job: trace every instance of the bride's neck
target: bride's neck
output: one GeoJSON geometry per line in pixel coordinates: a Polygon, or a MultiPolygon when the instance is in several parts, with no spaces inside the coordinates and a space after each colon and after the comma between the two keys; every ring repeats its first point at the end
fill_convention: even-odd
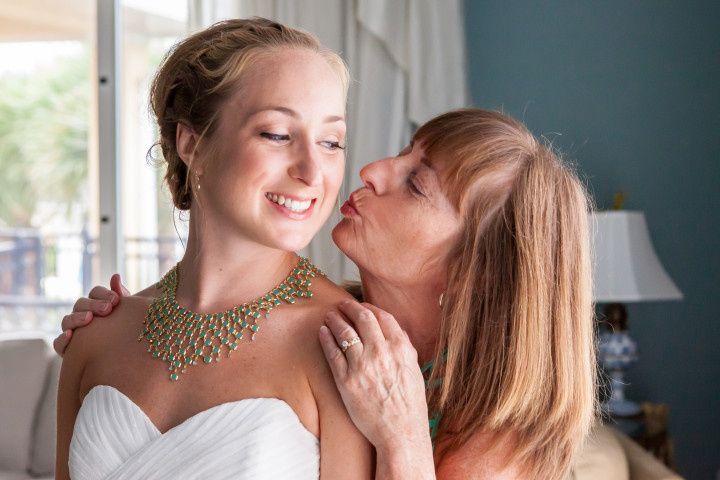
{"type": "Polygon", "coordinates": [[[287,275],[299,259],[295,253],[276,249],[251,241],[250,239],[208,228],[200,228],[191,220],[186,252],[179,264],[177,294],[178,303],[196,312],[213,312],[225,310],[231,307],[257,298],[273,288],[287,275]]]}

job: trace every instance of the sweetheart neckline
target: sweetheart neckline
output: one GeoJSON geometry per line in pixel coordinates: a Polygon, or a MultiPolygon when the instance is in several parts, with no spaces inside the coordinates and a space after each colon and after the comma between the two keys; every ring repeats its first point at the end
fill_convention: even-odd
{"type": "Polygon", "coordinates": [[[110,385],[99,384],[92,387],[87,393],[83,399],[83,405],[87,398],[94,390],[104,388],[109,389],[117,393],[136,409],[148,422],[160,436],[164,436],[169,433],[187,424],[194,419],[202,415],[207,414],[222,407],[239,404],[250,401],[265,400],[269,400],[277,402],[286,408],[297,421],[299,426],[317,442],[319,442],[319,438],[304,425],[295,411],[286,401],[275,397],[253,397],[230,401],[215,405],[199,412],[187,418],[178,424],[170,428],[164,432],[161,431],[143,409],[122,391],[115,387],[110,385]]]}

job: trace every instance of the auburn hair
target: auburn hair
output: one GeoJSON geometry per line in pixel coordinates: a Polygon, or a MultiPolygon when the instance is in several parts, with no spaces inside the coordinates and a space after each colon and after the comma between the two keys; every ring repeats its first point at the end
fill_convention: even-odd
{"type": "Polygon", "coordinates": [[[176,144],[176,131],[179,123],[183,123],[193,128],[199,135],[198,146],[213,134],[217,126],[221,105],[242,85],[242,73],[260,58],[265,58],[281,48],[307,49],[321,54],[337,74],[347,94],[349,75],[346,65],[336,53],[322,46],[313,34],[262,18],[256,17],[249,19],[232,19],[219,22],[186,38],[173,46],[164,58],[151,86],[150,93],[150,104],[159,126],[159,142],[167,168],[165,178],[171,193],[175,207],[182,210],[189,210],[192,202],[192,181],[188,167],[179,157],[176,144]]]}
{"type": "Polygon", "coordinates": [[[513,450],[506,462],[516,464],[530,478],[559,479],[565,476],[576,451],[581,447],[597,411],[594,312],[591,293],[591,267],[589,229],[590,200],[578,176],[545,144],[534,137],[521,123],[501,113],[476,109],[461,109],[441,115],[420,126],[413,139],[421,143],[430,162],[443,162],[445,190],[464,220],[462,233],[448,260],[448,282],[444,295],[437,353],[429,384],[442,377],[442,386],[429,393],[428,410],[442,413],[438,459],[466,443],[475,432],[492,432],[500,439],[512,437],[513,450]]]}

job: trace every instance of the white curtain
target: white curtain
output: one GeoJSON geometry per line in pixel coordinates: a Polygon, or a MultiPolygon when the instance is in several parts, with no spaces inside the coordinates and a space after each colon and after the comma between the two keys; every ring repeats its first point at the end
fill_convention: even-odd
{"type": "MultiPolygon", "coordinates": [[[[346,199],[348,194],[362,185],[359,176],[360,169],[370,161],[396,154],[406,145],[415,127],[441,112],[468,105],[462,11],[462,0],[190,0],[190,25],[192,30],[200,29],[222,19],[261,16],[314,33],[324,45],[340,53],[349,65],[352,79],[348,104],[348,142],[346,174],[338,205],[346,199]]],[[[335,281],[357,278],[357,269],[334,245],[330,236],[331,229],[341,218],[338,209],[304,252],[335,281]]]]}

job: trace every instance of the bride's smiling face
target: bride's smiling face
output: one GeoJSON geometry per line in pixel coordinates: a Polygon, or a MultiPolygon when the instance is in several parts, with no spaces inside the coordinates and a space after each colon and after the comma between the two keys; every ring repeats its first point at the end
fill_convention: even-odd
{"type": "Polygon", "coordinates": [[[308,50],[286,48],[265,53],[243,73],[238,89],[221,108],[218,128],[206,144],[211,144],[211,154],[197,162],[201,188],[197,192],[200,213],[218,219],[208,224],[223,229],[225,234],[240,235],[253,242],[281,250],[295,251],[305,247],[327,219],[334,206],[344,173],[345,119],[345,89],[338,75],[321,54],[308,50]]]}

